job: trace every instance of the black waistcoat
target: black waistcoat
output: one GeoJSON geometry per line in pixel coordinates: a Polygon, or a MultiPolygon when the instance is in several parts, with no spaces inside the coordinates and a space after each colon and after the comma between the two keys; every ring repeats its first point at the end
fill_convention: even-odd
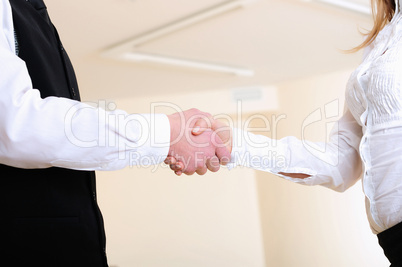
{"type": "MultiPolygon", "coordinates": [[[[102,267],[107,266],[105,253],[105,238],[102,217],[96,201],[95,180],[94,172],[78,171],[59,168],[38,169],[26,170],[0,165],[0,208],[0,259],[1,265],[7,266],[76,267],[102,267]]],[[[67,55],[47,14],[46,8],[42,0],[10,0],[14,25],[19,45],[19,56],[26,63],[34,88],[39,89],[42,97],[55,96],[79,100],[78,87],[72,66],[67,55]]]]}

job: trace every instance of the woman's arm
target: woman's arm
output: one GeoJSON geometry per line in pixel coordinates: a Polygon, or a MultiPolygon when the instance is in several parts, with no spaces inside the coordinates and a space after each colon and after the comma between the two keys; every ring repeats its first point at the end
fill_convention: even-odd
{"type": "Polygon", "coordinates": [[[236,166],[244,166],[272,173],[294,182],[307,185],[321,185],[337,191],[343,191],[350,187],[359,179],[362,172],[360,155],[359,154],[359,146],[362,135],[362,131],[361,127],[354,118],[350,111],[347,108],[344,114],[335,125],[331,132],[329,142],[312,142],[304,140],[300,140],[294,137],[287,137],[277,140],[235,129],[233,135],[232,161],[229,165],[230,169],[236,166]]]}
{"type": "MultiPolygon", "coordinates": [[[[198,131],[192,133],[197,135],[202,133],[203,129],[210,128],[214,129],[224,142],[231,144],[230,148],[231,152],[231,161],[228,165],[229,169],[238,166],[243,166],[272,173],[297,183],[308,185],[321,185],[337,191],[343,191],[350,187],[359,179],[362,172],[360,156],[358,152],[362,133],[361,127],[356,121],[349,110],[347,108],[345,113],[332,130],[330,137],[330,141],[325,143],[311,142],[298,139],[294,137],[286,137],[279,140],[275,140],[261,135],[257,135],[237,129],[233,129],[233,135],[227,126],[214,122],[212,118],[205,118],[202,120],[198,120],[196,124],[198,131]]],[[[177,174],[181,174],[182,163],[170,157],[166,162],[171,164],[171,167],[177,174]]]]}

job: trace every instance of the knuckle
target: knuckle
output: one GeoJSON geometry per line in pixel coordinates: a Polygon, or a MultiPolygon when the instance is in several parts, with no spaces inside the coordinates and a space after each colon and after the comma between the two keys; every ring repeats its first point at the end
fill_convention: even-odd
{"type": "Polygon", "coordinates": [[[198,171],[199,170],[200,170],[204,168],[205,164],[201,162],[197,163],[197,167],[196,165],[198,171]]]}
{"type": "Polygon", "coordinates": [[[207,125],[208,123],[206,119],[204,118],[199,118],[197,121],[197,123],[204,125],[207,125]]]}
{"type": "Polygon", "coordinates": [[[220,167],[219,166],[217,167],[213,167],[213,170],[210,171],[215,172],[219,171],[220,167]]]}
{"type": "Polygon", "coordinates": [[[186,167],[185,173],[188,174],[194,174],[195,170],[196,170],[195,167],[188,167],[187,169],[186,167]]]}
{"type": "Polygon", "coordinates": [[[194,171],[188,171],[184,173],[189,176],[190,176],[194,174],[196,172],[194,171]]]}

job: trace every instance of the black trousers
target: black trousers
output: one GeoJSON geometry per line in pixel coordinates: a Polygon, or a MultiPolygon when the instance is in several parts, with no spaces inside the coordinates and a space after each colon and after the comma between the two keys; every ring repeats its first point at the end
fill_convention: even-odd
{"type": "Polygon", "coordinates": [[[391,263],[390,267],[402,267],[402,222],[384,231],[377,235],[380,245],[383,249],[386,256],[391,263]]]}

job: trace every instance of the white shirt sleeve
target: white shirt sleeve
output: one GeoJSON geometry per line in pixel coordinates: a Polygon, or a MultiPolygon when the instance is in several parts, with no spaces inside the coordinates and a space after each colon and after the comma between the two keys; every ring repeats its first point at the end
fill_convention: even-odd
{"type": "Polygon", "coordinates": [[[345,114],[335,125],[330,134],[330,141],[325,143],[311,142],[303,140],[299,140],[294,137],[286,137],[277,141],[261,135],[256,135],[234,128],[233,137],[232,162],[227,167],[232,168],[239,165],[273,173],[286,179],[294,182],[306,185],[321,185],[337,191],[343,191],[350,187],[360,178],[362,171],[362,165],[359,153],[359,147],[362,136],[362,130],[360,125],[356,121],[350,111],[346,110],[345,114]],[[311,176],[304,179],[291,178],[277,173],[302,173],[311,176]]]}
{"type": "Polygon", "coordinates": [[[32,83],[25,64],[22,60],[15,55],[15,44],[11,8],[8,1],[0,1],[0,8],[0,163],[18,168],[45,168],[54,166],[80,170],[110,170],[121,169],[128,165],[148,165],[161,163],[166,157],[170,143],[170,127],[168,117],[162,114],[135,114],[129,115],[123,111],[107,112],[100,108],[95,108],[87,104],[65,98],[49,97],[42,99],[38,90],[32,88],[32,83]]]}

